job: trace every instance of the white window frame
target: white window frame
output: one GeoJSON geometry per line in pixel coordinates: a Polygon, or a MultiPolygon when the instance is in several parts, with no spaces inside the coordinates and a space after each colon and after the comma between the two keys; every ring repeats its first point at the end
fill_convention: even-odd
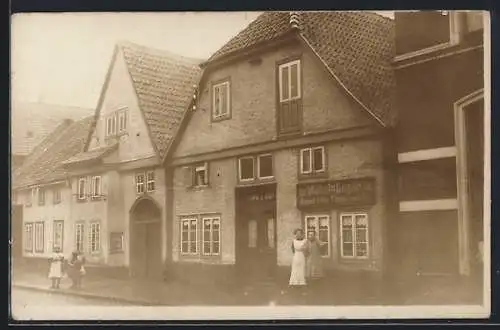
{"type": "Polygon", "coordinates": [[[75,250],[77,251],[84,252],[85,246],[85,223],[83,222],[77,222],[75,225],[75,250]],[[81,247],[81,249],[78,248],[81,247]]]}
{"type": "Polygon", "coordinates": [[[305,148],[300,149],[300,172],[301,174],[305,174],[324,173],[326,170],[326,159],[325,147],[323,146],[319,146],[315,147],[311,147],[305,148]],[[314,158],[314,151],[317,150],[321,150],[322,152],[322,168],[318,170],[314,169],[315,165],[314,158]],[[304,158],[304,152],[310,153],[309,154],[309,170],[307,171],[304,170],[304,158]]]}
{"type": "Polygon", "coordinates": [[[58,204],[62,202],[62,192],[60,188],[54,188],[53,191],[53,204],[58,204]]]}
{"type": "Polygon", "coordinates": [[[155,183],[156,175],[155,170],[148,170],[150,171],[146,171],[145,175],[146,189],[147,192],[154,192],[156,189],[156,181],[155,183]],[[153,176],[152,180],[150,180],[149,174],[151,174],[152,172],[153,176]],[[153,189],[150,189],[150,186],[151,182],[154,186],[153,189]]]}
{"type": "Polygon", "coordinates": [[[180,251],[181,255],[198,255],[199,248],[198,239],[199,239],[198,234],[199,230],[198,225],[198,219],[195,217],[187,217],[185,218],[181,218],[180,221],[180,240],[179,238],[180,246],[180,251]],[[192,221],[195,221],[196,227],[195,233],[196,251],[191,251],[191,244],[193,243],[191,239],[191,225],[192,221]],[[184,242],[182,238],[183,238],[183,224],[184,222],[188,222],[187,237],[187,247],[188,251],[183,251],[182,247],[184,242]]]}
{"type": "Polygon", "coordinates": [[[87,179],[85,177],[81,177],[78,179],[77,192],[77,196],[78,200],[85,200],[87,196],[86,195],[86,188],[87,190],[86,183],[87,179]],[[83,193],[82,195],[81,187],[83,187],[83,193]]]}
{"type": "Polygon", "coordinates": [[[368,213],[364,212],[342,212],[339,219],[340,235],[340,246],[341,258],[346,259],[359,259],[364,260],[369,259],[370,253],[370,243],[371,245],[370,239],[369,218],[368,213]],[[357,225],[355,220],[357,216],[364,216],[366,219],[366,238],[367,240],[366,245],[367,249],[366,256],[357,256],[357,249],[356,245],[357,241],[356,232],[357,228],[356,227],[357,225]],[[343,220],[342,222],[343,217],[351,217],[352,225],[351,231],[352,236],[353,254],[352,256],[345,256],[343,248],[344,239],[343,234],[343,220]]]}
{"type": "Polygon", "coordinates": [[[135,174],[136,192],[138,194],[142,194],[146,192],[146,185],[145,187],[146,181],[146,176],[144,172],[140,172],[135,174]],[[142,177],[142,182],[139,182],[138,178],[141,177],[142,177]],[[139,191],[139,187],[142,186],[142,191],[139,191]]]}
{"type": "MultiPolygon", "coordinates": [[[[212,88],[212,118],[215,120],[223,119],[231,116],[231,104],[230,100],[231,100],[230,94],[231,92],[230,83],[229,81],[225,81],[213,85],[212,88]],[[227,90],[226,96],[227,98],[226,102],[227,106],[226,113],[222,113],[219,111],[218,115],[216,112],[216,102],[215,104],[216,96],[216,90],[224,86],[227,90]]],[[[219,110],[222,110],[221,102],[219,105],[220,106],[219,110]]]]}
{"type": "Polygon", "coordinates": [[[38,187],[37,190],[37,204],[40,206],[44,206],[46,201],[46,192],[45,188],[41,187],[38,187]],[[39,198],[42,196],[43,196],[43,198],[39,198]]]}
{"type": "Polygon", "coordinates": [[[441,11],[442,16],[448,16],[450,36],[449,40],[439,44],[420,49],[397,55],[394,59],[395,62],[401,61],[413,58],[419,56],[439,51],[458,44],[460,40],[459,29],[459,19],[457,16],[457,12],[453,10],[449,11],[441,11]]]}
{"type": "Polygon", "coordinates": [[[331,233],[331,219],[330,215],[326,214],[307,214],[309,215],[305,215],[304,222],[305,220],[305,226],[304,226],[306,233],[306,237],[308,234],[308,220],[310,219],[314,221],[314,230],[317,238],[319,239],[320,223],[320,218],[325,218],[327,219],[328,229],[328,242],[325,242],[328,244],[327,249],[328,252],[327,255],[322,255],[323,258],[327,258],[331,257],[332,236],[331,233]]]}
{"type": "Polygon", "coordinates": [[[53,244],[52,248],[53,252],[56,248],[59,248],[61,252],[63,251],[64,241],[64,221],[62,220],[54,220],[53,223],[53,244]],[[57,235],[59,232],[60,242],[58,242],[57,235]]]}
{"type": "Polygon", "coordinates": [[[243,182],[247,182],[255,180],[256,176],[255,163],[255,157],[251,156],[243,156],[245,157],[240,157],[238,160],[238,164],[239,168],[238,175],[239,181],[243,182]],[[250,159],[252,160],[253,168],[253,173],[251,178],[242,178],[242,166],[241,161],[245,159],[250,159]]]}
{"type": "Polygon", "coordinates": [[[209,173],[208,172],[208,162],[207,164],[206,162],[201,165],[198,165],[194,166],[193,171],[193,176],[194,174],[193,181],[193,186],[196,187],[204,187],[208,186],[209,179],[208,178],[209,173]],[[204,183],[202,184],[197,184],[197,173],[200,172],[205,172],[204,179],[204,183]]]}
{"type": "Polygon", "coordinates": [[[32,222],[30,222],[24,224],[24,251],[26,252],[33,253],[34,249],[34,226],[32,222]]]}
{"type": "Polygon", "coordinates": [[[35,236],[34,243],[34,249],[35,253],[44,253],[45,251],[45,224],[43,221],[39,221],[34,223],[34,238],[35,236]]]}
{"type": "Polygon", "coordinates": [[[92,176],[91,181],[91,196],[93,199],[101,197],[102,193],[102,177],[100,176],[92,176]],[[96,181],[100,182],[98,183],[100,184],[96,185],[96,181]]]}
{"type": "Polygon", "coordinates": [[[93,221],[89,223],[88,240],[88,250],[90,254],[99,254],[101,251],[101,225],[99,221],[93,221]]]}
{"type": "Polygon", "coordinates": [[[216,256],[220,255],[221,251],[221,220],[220,216],[204,216],[206,217],[202,217],[201,222],[202,240],[201,245],[202,243],[202,254],[205,256],[216,256]],[[217,241],[219,245],[218,253],[214,253],[213,250],[214,243],[213,236],[214,231],[213,227],[214,221],[217,221],[219,226],[218,230],[218,234],[219,240],[217,241]],[[210,244],[210,251],[205,251],[205,243],[207,243],[205,240],[205,221],[210,221],[210,239],[208,243],[210,244]]]}
{"type": "MultiPolygon", "coordinates": [[[[274,160],[273,155],[272,153],[268,153],[266,154],[261,154],[256,157],[257,159],[257,175],[259,179],[270,179],[274,178],[274,160]],[[271,157],[271,170],[272,174],[269,176],[261,176],[260,170],[261,171],[260,165],[260,161],[261,157],[267,157],[267,156],[271,157]]],[[[255,174],[255,169],[254,172],[255,174]]]]}
{"type": "Polygon", "coordinates": [[[280,103],[292,101],[301,98],[301,63],[300,58],[296,60],[292,61],[279,65],[279,97],[280,103]],[[291,80],[291,67],[296,64],[297,66],[297,96],[291,98],[291,88],[292,85],[291,80]],[[288,67],[288,98],[284,99],[282,94],[283,88],[282,89],[283,79],[283,69],[288,67]]]}
{"type": "Polygon", "coordinates": [[[126,107],[124,107],[117,110],[117,133],[127,132],[128,122],[128,108],[126,107]],[[121,125],[123,123],[123,128],[122,125],[121,125]]]}

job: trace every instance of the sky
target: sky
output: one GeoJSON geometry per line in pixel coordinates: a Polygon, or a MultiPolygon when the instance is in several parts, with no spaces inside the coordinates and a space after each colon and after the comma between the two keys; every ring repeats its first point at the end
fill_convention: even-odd
{"type": "Polygon", "coordinates": [[[115,44],[121,40],[131,41],[149,47],[167,50],[182,55],[197,58],[207,58],[258,16],[259,12],[185,12],[183,13],[24,13],[13,16],[11,26],[11,60],[12,98],[13,102],[37,102],[62,105],[95,108],[111,58],[115,44]]]}

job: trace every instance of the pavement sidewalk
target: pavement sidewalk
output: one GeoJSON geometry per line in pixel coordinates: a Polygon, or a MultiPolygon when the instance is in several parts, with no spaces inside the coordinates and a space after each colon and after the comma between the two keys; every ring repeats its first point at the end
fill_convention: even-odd
{"type": "Polygon", "coordinates": [[[209,285],[195,284],[178,281],[166,282],[140,281],[129,279],[121,279],[85,277],[82,289],[70,289],[70,279],[62,279],[60,290],[50,289],[50,281],[44,273],[29,271],[14,271],[12,283],[13,287],[80,296],[97,299],[103,299],[132,304],[150,306],[178,306],[197,305],[202,306],[267,305],[271,304],[280,305],[406,305],[453,304],[481,304],[480,289],[463,283],[455,283],[449,279],[431,280],[418,279],[418,281],[404,282],[384,281],[352,276],[337,276],[301,291],[290,290],[285,283],[270,283],[236,284],[226,283],[209,285]]]}

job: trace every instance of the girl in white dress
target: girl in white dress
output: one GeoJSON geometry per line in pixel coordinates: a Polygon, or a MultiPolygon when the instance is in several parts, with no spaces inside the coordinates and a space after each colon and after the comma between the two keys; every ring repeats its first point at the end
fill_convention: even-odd
{"type": "Polygon", "coordinates": [[[306,284],[305,274],[306,270],[306,255],[308,251],[308,241],[304,237],[304,233],[302,229],[295,229],[294,233],[296,237],[292,243],[292,249],[293,255],[289,285],[293,287],[301,286],[305,286],[306,284]]]}
{"type": "Polygon", "coordinates": [[[50,280],[51,278],[52,283],[51,288],[58,289],[60,285],[61,278],[63,277],[63,269],[64,255],[61,253],[59,248],[55,248],[54,250],[54,254],[52,256],[49,260],[50,267],[49,270],[49,274],[48,276],[50,280]]]}

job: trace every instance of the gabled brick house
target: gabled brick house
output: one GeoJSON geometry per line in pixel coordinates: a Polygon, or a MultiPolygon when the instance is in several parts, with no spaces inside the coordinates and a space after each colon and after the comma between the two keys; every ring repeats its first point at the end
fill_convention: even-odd
{"type": "Polygon", "coordinates": [[[117,44],[106,78],[94,117],[94,125],[89,131],[87,142],[82,152],[65,161],[66,168],[72,173],[72,220],[75,224],[75,247],[84,250],[90,263],[117,267],[126,270],[131,276],[157,278],[161,277],[166,256],[166,237],[167,189],[165,183],[165,171],[162,165],[185,113],[192,101],[194,91],[200,75],[199,60],[182,57],[169,52],[151,49],[127,42],[117,44]]]}
{"type": "Polygon", "coordinates": [[[394,204],[389,190],[392,186],[386,165],[394,161],[389,141],[396,116],[392,106],[394,85],[391,63],[394,56],[393,21],[373,13],[341,12],[265,12],[202,64],[204,69],[194,109],[187,114],[184,129],[167,164],[172,167],[173,211],[167,222],[172,235],[171,246],[174,265],[185,277],[202,273],[207,278],[212,270],[218,279],[225,272],[238,274],[238,278],[260,276],[271,277],[288,268],[292,255],[290,249],[293,230],[299,226],[315,232],[327,243],[322,252],[326,269],[363,270],[381,274],[384,267],[385,224],[394,204]]]}

